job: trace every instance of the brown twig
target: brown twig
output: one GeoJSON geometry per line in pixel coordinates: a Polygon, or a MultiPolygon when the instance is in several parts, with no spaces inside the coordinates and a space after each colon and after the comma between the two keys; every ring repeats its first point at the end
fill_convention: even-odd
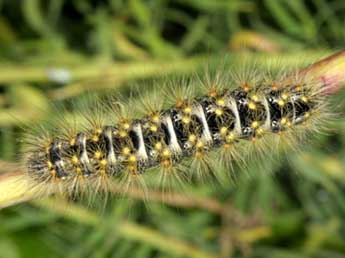
{"type": "Polygon", "coordinates": [[[315,82],[320,84],[323,89],[323,93],[329,95],[337,93],[341,89],[345,87],[345,51],[341,51],[317,62],[311,65],[300,71],[300,73],[306,80],[310,79],[315,81],[315,82]]]}

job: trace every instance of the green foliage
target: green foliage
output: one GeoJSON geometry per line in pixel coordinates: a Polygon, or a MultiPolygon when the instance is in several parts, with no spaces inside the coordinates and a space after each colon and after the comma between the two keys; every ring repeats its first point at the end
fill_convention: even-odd
{"type": "MultiPolygon", "coordinates": [[[[345,45],[345,10],[343,1],[251,0],[170,0],[151,1],[147,0],[70,0],[1,0],[0,5],[0,121],[1,160],[14,161],[19,150],[22,135],[21,124],[56,117],[55,105],[66,106],[66,116],[75,113],[69,101],[77,104],[83,101],[82,94],[91,91],[106,95],[109,89],[128,98],[130,85],[157,80],[175,73],[190,74],[207,60],[216,60],[227,53],[232,63],[240,61],[235,50],[229,49],[229,40],[240,31],[251,30],[264,35],[280,46],[280,53],[252,53],[260,64],[273,55],[279,55],[284,65],[301,61],[301,52],[307,59],[323,50],[327,52],[345,45]]],[[[112,198],[104,209],[94,209],[72,203],[66,206],[60,201],[36,201],[0,211],[0,258],[37,257],[137,257],[264,257],[292,258],[321,257],[345,257],[345,121],[342,114],[332,125],[328,135],[319,135],[299,153],[287,152],[276,163],[267,158],[264,165],[250,164],[249,169],[236,171],[235,183],[228,181],[193,184],[174,201],[157,202],[152,196],[145,203],[139,198],[112,198]]],[[[335,98],[334,103],[342,103],[345,96],[344,92],[335,98]]],[[[141,87],[142,91],[150,95],[150,87],[141,87]]]]}

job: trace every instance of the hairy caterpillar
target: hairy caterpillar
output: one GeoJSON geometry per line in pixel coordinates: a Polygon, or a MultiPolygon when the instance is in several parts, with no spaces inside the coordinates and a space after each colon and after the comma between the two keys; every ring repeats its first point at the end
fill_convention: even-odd
{"type": "Polygon", "coordinates": [[[164,185],[167,178],[174,178],[179,181],[194,175],[202,176],[213,171],[213,163],[224,163],[228,168],[234,161],[243,159],[253,147],[258,152],[262,150],[276,152],[279,145],[294,145],[313,131],[318,131],[328,117],[328,102],[322,83],[298,72],[278,73],[272,77],[272,71],[256,71],[252,70],[243,76],[229,72],[222,74],[217,73],[212,80],[207,74],[203,80],[198,79],[181,81],[177,87],[172,87],[172,93],[166,94],[158,101],[145,102],[139,109],[144,110],[143,115],[133,118],[130,104],[127,111],[123,111],[124,104],[110,103],[103,104],[101,109],[97,107],[92,119],[88,112],[84,115],[88,123],[78,127],[67,123],[53,133],[43,133],[31,136],[26,150],[25,165],[33,185],[42,185],[52,192],[59,191],[72,194],[86,191],[95,192],[100,190],[109,191],[116,186],[127,187],[133,182],[142,182],[142,175],[154,170],[159,172],[151,172],[152,176],[158,174],[164,185]],[[163,97],[174,100],[160,103],[163,97]],[[203,90],[198,92],[195,88],[203,90]]]}

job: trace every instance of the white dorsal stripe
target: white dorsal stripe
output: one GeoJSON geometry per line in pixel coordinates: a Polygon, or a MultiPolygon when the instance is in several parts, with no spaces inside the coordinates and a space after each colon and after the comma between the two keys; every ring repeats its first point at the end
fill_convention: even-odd
{"type": "Polygon", "coordinates": [[[141,124],[139,123],[138,123],[133,126],[133,130],[136,134],[138,137],[139,141],[139,145],[138,149],[137,154],[138,159],[147,160],[148,158],[148,156],[145,148],[145,144],[143,136],[141,124]]]}
{"type": "Polygon", "coordinates": [[[78,137],[78,143],[79,143],[82,150],[81,155],[80,153],[80,158],[79,158],[81,163],[88,166],[90,165],[90,161],[88,155],[87,156],[86,143],[86,138],[85,134],[80,134],[78,137]]]}
{"type": "Polygon", "coordinates": [[[170,138],[170,142],[169,146],[170,150],[174,152],[180,153],[182,152],[181,149],[180,145],[178,143],[177,139],[173,125],[171,118],[169,115],[165,115],[163,118],[163,122],[167,127],[170,138]]]}
{"type": "Polygon", "coordinates": [[[264,97],[263,97],[259,100],[261,100],[263,105],[264,105],[266,112],[266,120],[263,126],[265,130],[270,130],[271,126],[271,116],[269,106],[268,100],[264,97]]]}
{"type": "Polygon", "coordinates": [[[113,145],[112,128],[108,127],[105,131],[105,136],[108,140],[109,141],[110,149],[106,151],[108,151],[107,156],[107,162],[110,164],[115,164],[117,159],[116,158],[114,149],[113,145]]]}
{"type": "Polygon", "coordinates": [[[201,121],[203,126],[203,133],[202,138],[207,142],[212,142],[212,138],[206,118],[204,111],[201,105],[199,104],[195,104],[197,105],[193,106],[192,113],[193,114],[197,116],[201,121]]]}
{"type": "Polygon", "coordinates": [[[236,119],[234,131],[237,132],[238,135],[240,135],[242,134],[241,123],[238,109],[236,103],[235,99],[229,96],[228,96],[226,100],[226,105],[228,106],[235,116],[235,120],[236,119]]]}

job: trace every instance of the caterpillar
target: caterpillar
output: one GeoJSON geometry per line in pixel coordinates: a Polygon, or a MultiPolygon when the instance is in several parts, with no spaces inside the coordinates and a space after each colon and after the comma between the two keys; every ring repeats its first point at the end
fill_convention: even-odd
{"type": "Polygon", "coordinates": [[[97,105],[94,111],[85,111],[84,117],[89,122],[78,127],[68,123],[56,128],[53,134],[45,131],[28,138],[24,166],[33,185],[41,185],[54,192],[58,189],[63,192],[71,194],[87,191],[91,192],[108,191],[117,186],[129,187],[132,182],[141,182],[144,174],[152,176],[159,175],[163,185],[168,177],[181,180],[214,172],[214,163],[222,163],[230,172],[232,163],[246,158],[250,148],[259,153],[263,150],[269,156],[276,151],[279,145],[298,145],[302,139],[307,138],[314,132],[318,132],[329,117],[328,99],[320,82],[295,71],[279,73],[272,77],[272,71],[251,70],[244,77],[229,70],[212,77],[209,73],[203,78],[179,81],[179,87],[173,87],[169,94],[160,95],[153,101],[146,102],[138,108],[143,115],[133,116],[132,108],[137,105],[128,104],[128,110],[124,111],[125,104],[110,101],[97,105]]]}

